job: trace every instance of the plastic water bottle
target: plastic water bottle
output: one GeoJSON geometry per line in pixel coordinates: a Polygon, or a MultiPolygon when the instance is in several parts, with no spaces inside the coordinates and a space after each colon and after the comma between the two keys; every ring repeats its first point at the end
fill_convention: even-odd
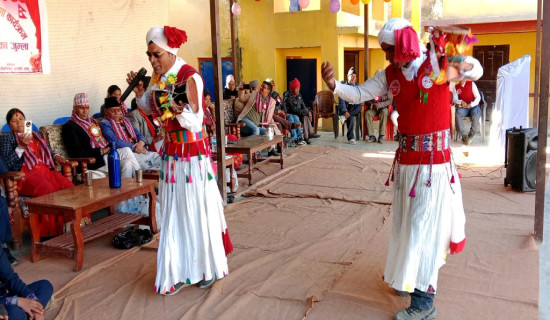
{"type": "Polygon", "coordinates": [[[217,142],[216,135],[214,132],[211,139],[212,147],[212,152],[215,153],[217,152],[217,142]]]}
{"type": "Polygon", "coordinates": [[[114,142],[111,144],[111,148],[108,157],[108,164],[109,184],[110,188],[121,188],[121,179],[120,162],[120,158],[118,153],[116,149],[116,145],[114,142]]]}

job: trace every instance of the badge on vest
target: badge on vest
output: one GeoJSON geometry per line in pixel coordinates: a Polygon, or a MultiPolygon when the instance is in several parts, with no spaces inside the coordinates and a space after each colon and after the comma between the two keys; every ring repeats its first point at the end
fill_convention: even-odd
{"type": "Polygon", "coordinates": [[[101,131],[100,127],[96,124],[91,124],[89,128],[89,132],[92,136],[97,138],[97,137],[101,136],[101,131]]]}
{"type": "Polygon", "coordinates": [[[424,73],[419,76],[418,80],[418,84],[420,91],[420,97],[419,97],[423,104],[427,104],[429,92],[433,89],[434,85],[434,83],[430,77],[430,76],[426,75],[426,73],[424,73]]]}

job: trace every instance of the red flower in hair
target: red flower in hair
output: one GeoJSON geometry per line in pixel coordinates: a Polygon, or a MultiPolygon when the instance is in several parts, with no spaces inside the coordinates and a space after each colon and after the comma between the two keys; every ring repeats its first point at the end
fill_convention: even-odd
{"type": "Polygon", "coordinates": [[[164,33],[167,38],[168,42],[168,46],[172,48],[178,48],[187,41],[187,36],[185,31],[172,27],[166,26],[164,28],[164,33]]]}

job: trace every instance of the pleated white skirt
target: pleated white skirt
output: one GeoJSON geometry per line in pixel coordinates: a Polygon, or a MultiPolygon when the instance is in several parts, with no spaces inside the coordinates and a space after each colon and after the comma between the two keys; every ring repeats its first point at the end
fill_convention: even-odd
{"type": "Polygon", "coordinates": [[[393,213],[393,223],[389,249],[384,275],[384,280],[392,287],[401,291],[413,292],[415,288],[421,291],[433,293],[437,290],[438,271],[445,263],[447,254],[449,250],[450,241],[459,242],[465,238],[464,228],[465,220],[460,181],[454,165],[444,164],[432,165],[431,180],[431,188],[426,183],[430,177],[430,165],[399,165],[399,179],[395,181],[394,190],[393,213]],[[409,196],[414,184],[415,197],[409,196]]]}
{"type": "Polygon", "coordinates": [[[219,279],[228,274],[228,266],[222,237],[223,233],[227,234],[227,228],[222,200],[216,181],[213,177],[210,159],[203,156],[201,161],[197,156],[190,158],[190,162],[184,161],[180,158],[175,162],[171,156],[162,162],[163,173],[159,182],[160,224],[160,236],[157,260],[157,271],[155,283],[155,292],[163,293],[172,291],[174,285],[180,282],[192,284],[215,277],[219,279]]]}

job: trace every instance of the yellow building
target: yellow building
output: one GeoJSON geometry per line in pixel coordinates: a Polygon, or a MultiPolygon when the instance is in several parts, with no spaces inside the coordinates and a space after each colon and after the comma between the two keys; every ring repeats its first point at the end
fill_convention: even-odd
{"type": "Polygon", "coordinates": [[[463,0],[458,7],[456,1],[444,0],[442,9],[443,11],[441,20],[423,21],[423,25],[448,25],[453,24],[465,26],[471,28],[473,34],[478,38],[478,42],[474,45],[472,54],[481,62],[484,68],[484,76],[476,82],[480,90],[484,91],[489,107],[494,102],[496,91],[496,80],[499,67],[515,60],[527,54],[531,56],[529,113],[532,122],[535,73],[536,33],[536,22],[537,0],[516,1],[508,0],[496,1],[463,0]]]}
{"type": "MultiPolygon", "coordinates": [[[[290,13],[290,0],[274,0],[272,1],[241,1],[242,14],[237,17],[239,53],[238,57],[242,67],[240,75],[245,82],[256,79],[261,80],[272,77],[276,83],[276,90],[281,94],[288,89],[288,83],[295,77],[301,81],[301,93],[306,104],[310,106],[317,92],[326,89],[322,80],[320,70],[322,61],[330,61],[334,66],[337,79],[344,80],[348,69],[353,65],[358,71],[359,80],[365,79],[364,52],[364,5],[361,3],[354,5],[348,0],[341,1],[341,10],[336,14],[330,11],[329,0],[310,0],[308,8],[290,13]]],[[[369,37],[369,76],[373,75],[376,70],[384,68],[386,64],[384,55],[378,44],[376,35],[390,15],[392,5],[381,0],[374,0],[368,5],[369,37]]],[[[320,124],[326,130],[332,130],[332,121],[320,124]]]]}

